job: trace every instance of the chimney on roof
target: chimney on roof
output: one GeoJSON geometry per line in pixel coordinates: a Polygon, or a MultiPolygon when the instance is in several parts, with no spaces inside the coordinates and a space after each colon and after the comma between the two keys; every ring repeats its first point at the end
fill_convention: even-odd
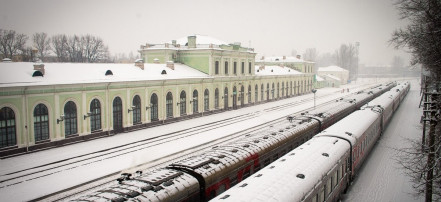
{"type": "Polygon", "coordinates": [[[45,74],[45,70],[44,65],[43,63],[36,63],[32,66],[34,66],[34,70],[39,71],[44,75],[45,74]]]}
{"type": "Polygon", "coordinates": [[[135,62],[135,66],[140,68],[140,69],[144,70],[144,63],[142,59],[137,59],[135,62]]]}
{"type": "Polygon", "coordinates": [[[283,56],[283,60],[286,60],[286,56],[283,56]]]}
{"type": "Polygon", "coordinates": [[[188,48],[196,48],[196,36],[188,36],[188,48]]]}
{"type": "Polygon", "coordinates": [[[176,40],[172,40],[172,44],[175,48],[176,46],[176,40]]]}
{"type": "Polygon", "coordinates": [[[265,58],[265,56],[263,56],[262,55],[261,60],[264,60],[265,58]]]}
{"type": "Polygon", "coordinates": [[[297,60],[298,59],[301,59],[301,55],[296,55],[297,60]]]}
{"type": "Polygon", "coordinates": [[[173,70],[175,69],[174,66],[174,62],[172,61],[167,61],[166,64],[167,67],[173,70]]]}

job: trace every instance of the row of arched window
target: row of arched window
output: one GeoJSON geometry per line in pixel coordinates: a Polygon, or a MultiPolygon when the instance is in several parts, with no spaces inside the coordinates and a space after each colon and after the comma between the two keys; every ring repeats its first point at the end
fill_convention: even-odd
{"type": "MultiPolygon", "coordinates": [[[[270,83],[266,83],[266,92],[264,84],[260,84],[260,101],[265,101],[264,96],[266,93],[266,100],[277,98],[286,96],[295,94],[294,92],[306,91],[308,87],[305,81],[292,82],[282,82],[282,85],[272,83],[270,89],[270,83]]],[[[14,111],[9,107],[4,107],[0,109],[0,148],[17,145],[16,132],[16,123],[14,111]]],[[[33,110],[33,127],[35,142],[46,141],[50,139],[49,120],[49,114],[47,106],[40,102],[33,110]]],[[[64,106],[64,117],[57,122],[64,125],[65,135],[68,136],[78,134],[78,115],[76,103],[72,101],[68,101],[64,106]]],[[[100,101],[95,98],[90,103],[88,116],[83,117],[90,119],[90,126],[91,132],[102,131],[102,106],[100,101]]],[[[189,101],[187,99],[186,91],[180,91],[178,104],[180,116],[186,115],[187,110],[186,108],[188,103],[192,105],[193,110],[193,114],[199,112],[198,90],[194,90],[189,101]]],[[[112,103],[113,129],[117,132],[123,128],[123,107],[121,97],[115,97],[112,103]]],[[[252,103],[252,87],[249,85],[246,93],[243,84],[238,93],[235,85],[233,88],[233,107],[236,107],[238,100],[243,106],[246,98],[248,103],[252,103]]],[[[141,105],[141,99],[139,95],[134,95],[132,102],[132,108],[128,110],[132,115],[133,124],[137,124],[141,123],[142,112],[141,105]]],[[[151,121],[159,121],[159,116],[158,97],[156,93],[153,93],[150,98],[150,103],[146,108],[150,113],[151,121]]],[[[226,110],[229,106],[228,100],[229,92],[228,87],[225,87],[223,95],[221,95],[218,88],[215,89],[214,96],[214,108],[219,110],[220,99],[223,99],[223,106],[226,110]]],[[[173,118],[173,94],[169,91],[166,95],[165,109],[166,111],[166,118],[173,118]]],[[[209,111],[209,90],[205,89],[203,97],[203,111],[209,111]]],[[[259,102],[259,87],[256,83],[254,91],[254,96],[255,102],[259,102]]]]}

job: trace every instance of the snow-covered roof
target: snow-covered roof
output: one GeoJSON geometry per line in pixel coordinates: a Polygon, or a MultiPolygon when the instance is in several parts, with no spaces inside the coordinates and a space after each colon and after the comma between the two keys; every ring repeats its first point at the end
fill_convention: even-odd
{"type": "MultiPolygon", "coordinates": [[[[212,44],[216,45],[229,44],[221,40],[217,39],[216,38],[204,35],[199,35],[197,34],[192,36],[196,36],[196,44],[212,44]]],[[[176,43],[182,45],[180,46],[184,46],[188,41],[188,37],[186,36],[187,37],[183,37],[176,40],[176,43]]],[[[172,42],[173,41],[168,42],[171,44],[172,42]]]]}
{"type": "Polygon", "coordinates": [[[359,110],[349,115],[320,133],[316,135],[316,137],[325,136],[329,136],[340,137],[348,140],[352,142],[353,146],[364,133],[378,118],[381,115],[369,109],[367,110],[359,110]],[[360,120],[365,120],[362,122],[358,121],[360,120]]]}
{"type": "Polygon", "coordinates": [[[300,72],[295,70],[288,67],[272,66],[265,66],[265,68],[264,69],[260,69],[260,66],[256,65],[255,68],[255,74],[258,75],[290,75],[303,74],[300,72]]]}
{"type": "Polygon", "coordinates": [[[324,75],[322,75],[322,76],[330,78],[334,80],[340,81],[341,79],[335,76],[328,74],[324,75]]]}
{"type": "Polygon", "coordinates": [[[345,71],[347,72],[348,70],[342,68],[337,66],[330,66],[326,67],[320,67],[319,66],[318,71],[338,71],[342,72],[340,71],[345,71]]]}
{"type": "Polygon", "coordinates": [[[211,77],[206,74],[188,66],[176,63],[174,65],[174,71],[166,66],[166,64],[144,64],[144,70],[134,65],[134,63],[126,64],[85,63],[44,63],[44,76],[31,77],[36,70],[34,70],[34,63],[24,62],[2,62],[0,65],[0,87],[27,86],[41,85],[64,84],[92,83],[109,82],[138,81],[175,79],[194,78],[204,78],[211,77]],[[109,69],[113,75],[105,76],[109,69]],[[164,69],[167,74],[162,74],[164,69]]]}
{"type": "Polygon", "coordinates": [[[297,62],[301,63],[302,62],[306,62],[302,59],[299,59],[295,57],[290,56],[286,56],[285,59],[283,57],[285,56],[274,56],[270,57],[264,57],[263,61],[260,57],[260,59],[256,59],[255,62],[293,62],[293,63],[297,62]]]}

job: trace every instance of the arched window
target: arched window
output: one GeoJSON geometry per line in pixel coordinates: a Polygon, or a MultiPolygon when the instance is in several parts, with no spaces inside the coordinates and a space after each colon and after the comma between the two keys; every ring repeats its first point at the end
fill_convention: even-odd
{"type": "Polygon", "coordinates": [[[198,91],[196,90],[194,90],[193,93],[192,101],[193,105],[193,113],[197,113],[198,111],[198,91]]]}
{"type": "Polygon", "coordinates": [[[254,103],[258,102],[258,86],[256,83],[255,88],[255,99],[254,103]]]}
{"type": "Polygon", "coordinates": [[[223,95],[224,103],[224,109],[228,109],[228,89],[229,88],[225,87],[224,92],[224,97],[223,95]]]}
{"type": "Polygon", "coordinates": [[[271,91],[272,99],[274,99],[275,88],[275,84],[273,83],[272,82],[272,87],[271,91]]]}
{"type": "Polygon", "coordinates": [[[110,70],[107,70],[105,74],[105,76],[112,76],[113,74],[114,73],[110,70]]]}
{"type": "Polygon", "coordinates": [[[225,61],[225,75],[228,75],[228,63],[229,62],[225,61]]]}
{"type": "Polygon", "coordinates": [[[305,93],[307,89],[306,79],[305,81],[304,79],[303,84],[303,93],[305,93]]]}
{"type": "Polygon", "coordinates": [[[34,130],[35,140],[36,142],[45,140],[49,139],[49,122],[48,111],[47,107],[43,104],[38,104],[34,109],[34,130]]]}
{"type": "Polygon", "coordinates": [[[270,87],[269,83],[267,83],[267,91],[266,89],[267,95],[267,100],[269,100],[270,99],[269,95],[270,87]]]}
{"type": "Polygon", "coordinates": [[[261,97],[260,101],[264,101],[264,84],[261,84],[261,97]]]}
{"type": "Polygon", "coordinates": [[[245,72],[244,67],[245,69],[245,64],[243,61],[241,64],[241,74],[244,74],[245,72]]]}
{"type": "Polygon", "coordinates": [[[252,64],[253,63],[249,62],[249,74],[252,74],[252,64]]]}
{"type": "Polygon", "coordinates": [[[154,93],[153,93],[150,99],[150,108],[151,120],[154,121],[160,120],[158,118],[158,98],[156,94],[154,93]]]}
{"type": "Polygon", "coordinates": [[[204,111],[209,111],[209,90],[207,89],[205,89],[204,94],[204,111]]]}
{"type": "Polygon", "coordinates": [[[297,85],[296,94],[297,96],[300,92],[300,81],[297,81],[297,85]]]}
{"type": "Polygon", "coordinates": [[[248,90],[248,98],[247,102],[250,103],[251,103],[251,85],[249,85],[248,90]]]}
{"type": "Polygon", "coordinates": [[[219,107],[219,91],[217,87],[215,90],[215,108],[218,109],[219,107]]]}
{"type": "Polygon", "coordinates": [[[244,87],[242,84],[240,94],[241,107],[242,106],[244,105],[244,87]]]}
{"type": "Polygon", "coordinates": [[[219,73],[219,61],[215,61],[215,75],[218,75],[219,73]]]}
{"type": "Polygon", "coordinates": [[[115,132],[121,132],[123,129],[123,113],[122,115],[123,110],[122,105],[122,101],[120,97],[115,97],[113,101],[113,128],[115,132]]]}
{"type": "Polygon", "coordinates": [[[139,95],[135,95],[132,102],[133,123],[134,124],[141,123],[141,100],[139,95]]]}
{"type": "Polygon", "coordinates": [[[284,82],[282,82],[282,88],[281,89],[282,93],[282,97],[284,97],[284,82]]]}
{"type": "Polygon", "coordinates": [[[292,97],[293,93],[293,83],[294,82],[290,81],[290,94],[292,97]]]}
{"type": "Polygon", "coordinates": [[[233,65],[233,74],[235,74],[236,76],[237,72],[237,62],[234,62],[233,65]]]}
{"type": "Polygon", "coordinates": [[[7,107],[3,107],[0,111],[0,148],[12,146],[16,145],[16,131],[15,114],[13,110],[11,108],[7,107]]]}
{"type": "Polygon", "coordinates": [[[76,105],[73,101],[69,101],[65,104],[64,111],[64,116],[65,130],[65,134],[66,136],[76,134],[77,132],[77,110],[76,105]]]}
{"type": "Polygon", "coordinates": [[[288,97],[288,80],[286,83],[286,97],[288,97]]]}
{"type": "Polygon", "coordinates": [[[280,91],[280,83],[277,83],[277,97],[275,98],[279,98],[280,94],[279,95],[280,91]]]}
{"type": "Polygon", "coordinates": [[[96,131],[101,129],[101,108],[100,101],[97,99],[93,99],[90,105],[90,114],[91,132],[96,131]]]}
{"type": "Polygon", "coordinates": [[[166,117],[169,118],[173,118],[173,97],[171,92],[168,92],[166,96],[166,117]]]}
{"type": "Polygon", "coordinates": [[[180,114],[181,116],[186,115],[186,92],[184,91],[182,91],[180,95],[180,101],[179,106],[180,104],[180,114]]]}

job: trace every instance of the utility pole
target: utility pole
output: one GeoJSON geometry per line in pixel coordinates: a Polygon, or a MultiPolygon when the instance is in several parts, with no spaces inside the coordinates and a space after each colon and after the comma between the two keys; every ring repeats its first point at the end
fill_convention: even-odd
{"type": "Polygon", "coordinates": [[[436,92],[431,93],[427,92],[424,92],[424,101],[423,119],[424,123],[423,128],[423,137],[422,141],[423,145],[423,149],[427,154],[427,164],[426,181],[426,185],[425,202],[432,202],[433,188],[434,168],[436,159],[435,154],[436,150],[435,146],[435,134],[436,126],[440,118],[439,109],[439,101],[438,99],[441,94],[436,92]],[[429,122],[430,126],[428,134],[427,140],[425,140],[425,128],[426,122],[429,122]]]}

